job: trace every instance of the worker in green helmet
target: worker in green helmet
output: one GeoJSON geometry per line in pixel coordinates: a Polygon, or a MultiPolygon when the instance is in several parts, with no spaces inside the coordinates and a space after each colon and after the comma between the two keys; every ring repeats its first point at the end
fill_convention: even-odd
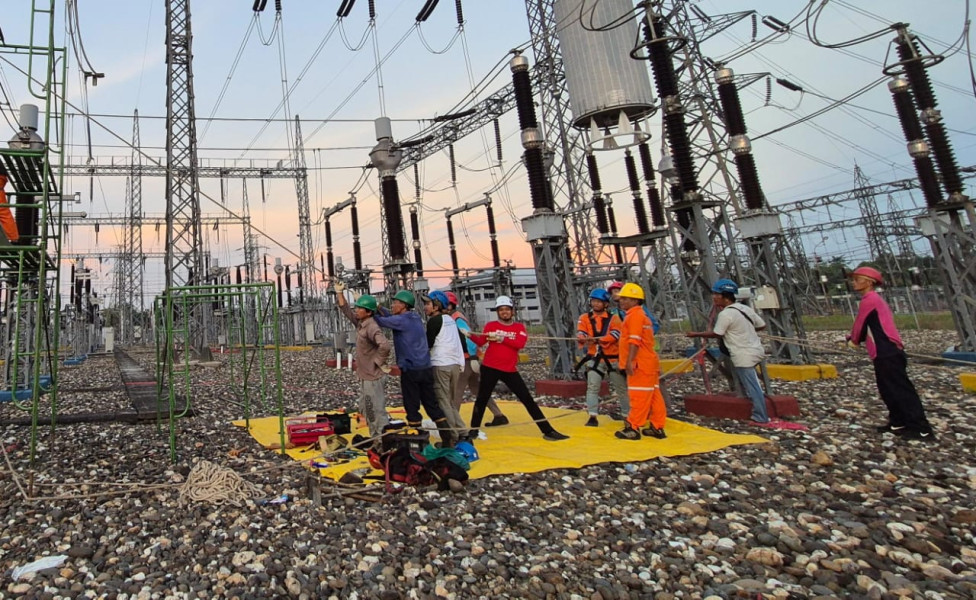
{"type": "Polygon", "coordinates": [[[351,309],[345,296],[345,285],[339,280],[333,286],[337,296],[337,301],[340,311],[356,327],[356,348],[355,353],[356,373],[361,382],[359,398],[359,411],[366,419],[371,437],[379,437],[390,420],[386,410],[386,403],[384,387],[386,376],[391,368],[387,363],[392,350],[392,344],[372,317],[378,308],[376,300],[372,295],[365,294],[358,297],[351,309]]]}

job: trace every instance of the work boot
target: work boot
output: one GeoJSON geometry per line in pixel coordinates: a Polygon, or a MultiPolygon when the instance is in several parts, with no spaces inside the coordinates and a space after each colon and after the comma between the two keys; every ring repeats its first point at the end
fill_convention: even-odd
{"type": "Polygon", "coordinates": [[[508,418],[504,415],[499,415],[494,417],[492,421],[484,423],[484,426],[488,427],[492,427],[505,425],[509,424],[508,418]]]}
{"type": "Polygon", "coordinates": [[[585,426],[590,427],[596,427],[599,425],[598,420],[596,415],[590,415],[589,418],[585,424],[585,426]]]}
{"type": "Polygon", "coordinates": [[[659,439],[666,439],[667,437],[665,432],[663,428],[659,429],[653,426],[654,425],[650,425],[641,431],[642,434],[647,437],[651,437],[659,439]]]}
{"type": "Polygon", "coordinates": [[[455,437],[453,432],[445,419],[437,421],[437,426],[441,440],[440,448],[454,448],[455,437]]]}

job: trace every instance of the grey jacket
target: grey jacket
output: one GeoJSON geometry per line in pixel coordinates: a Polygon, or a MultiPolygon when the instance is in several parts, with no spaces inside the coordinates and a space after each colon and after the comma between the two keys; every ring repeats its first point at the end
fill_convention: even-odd
{"type": "Polygon", "coordinates": [[[356,362],[356,373],[360,379],[371,381],[380,379],[384,374],[380,367],[386,363],[391,353],[392,344],[371,316],[363,321],[357,320],[348,304],[344,304],[339,307],[342,314],[357,328],[356,349],[354,358],[356,362]]]}

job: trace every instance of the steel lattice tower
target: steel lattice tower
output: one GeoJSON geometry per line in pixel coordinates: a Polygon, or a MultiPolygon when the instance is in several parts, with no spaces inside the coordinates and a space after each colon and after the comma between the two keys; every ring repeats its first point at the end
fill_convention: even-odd
{"type": "Polygon", "coordinates": [[[132,148],[130,161],[131,169],[128,184],[127,220],[128,226],[125,235],[125,273],[126,277],[123,283],[125,287],[125,295],[120,294],[120,301],[125,303],[123,314],[123,343],[130,343],[134,342],[134,328],[137,320],[141,322],[143,303],[143,268],[142,221],[142,177],[140,172],[141,160],[141,147],[139,116],[136,108],[133,117],[132,148]]]}
{"type": "Polygon", "coordinates": [[[243,247],[246,271],[245,278],[247,283],[255,283],[262,280],[260,276],[261,268],[256,238],[251,223],[247,186],[246,179],[242,179],[242,199],[243,241],[243,247]]]}
{"type": "MultiPolygon", "coordinates": [[[[166,221],[167,241],[165,266],[166,295],[174,286],[201,285],[206,281],[201,236],[197,144],[192,68],[190,0],[168,0],[166,11],[167,37],[167,106],[166,221]]],[[[198,304],[189,318],[188,344],[200,353],[205,349],[208,318],[208,305],[198,304]]]]}
{"type": "Polygon", "coordinates": [[[304,151],[304,145],[299,116],[295,116],[295,144],[293,162],[293,166],[296,172],[295,180],[299,222],[300,256],[299,276],[301,281],[300,290],[300,302],[304,305],[314,304],[315,294],[315,276],[314,253],[312,236],[306,162],[304,151]]]}
{"type": "Polygon", "coordinates": [[[871,184],[859,167],[855,164],[855,187],[854,192],[864,223],[871,255],[874,260],[881,263],[883,272],[890,282],[894,282],[895,273],[898,272],[904,282],[904,275],[901,271],[888,238],[889,229],[884,226],[877,203],[872,196],[866,193],[871,184]]]}

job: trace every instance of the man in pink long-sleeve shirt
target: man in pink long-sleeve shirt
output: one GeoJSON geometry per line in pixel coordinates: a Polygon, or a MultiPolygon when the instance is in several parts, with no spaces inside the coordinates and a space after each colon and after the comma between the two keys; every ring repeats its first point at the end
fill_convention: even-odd
{"type": "Polygon", "coordinates": [[[907,374],[907,357],[890,308],[874,288],[883,282],[881,272],[869,266],[860,266],[850,274],[852,289],[861,295],[858,313],[848,339],[856,346],[865,341],[868,354],[873,363],[879,393],[889,412],[889,423],[878,427],[879,432],[892,432],[906,439],[927,440],[935,439],[918,394],[907,374]]]}

